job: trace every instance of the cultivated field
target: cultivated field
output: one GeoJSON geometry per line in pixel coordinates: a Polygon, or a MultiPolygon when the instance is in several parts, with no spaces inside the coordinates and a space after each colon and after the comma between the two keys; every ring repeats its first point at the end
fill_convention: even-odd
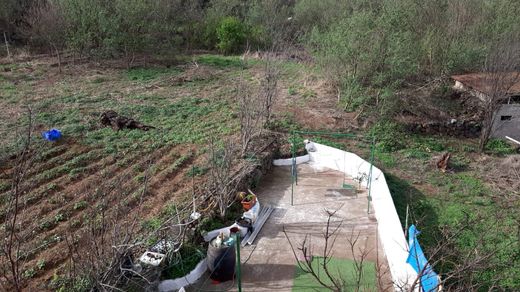
{"type": "MultiPolygon", "coordinates": [[[[129,70],[108,69],[92,64],[68,66],[63,74],[58,74],[45,63],[32,62],[3,65],[0,79],[2,91],[1,106],[2,159],[0,169],[0,191],[5,205],[16,161],[15,155],[21,146],[20,136],[26,132],[29,107],[33,113],[34,136],[30,154],[31,165],[24,181],[24,191],[18,223],[19,236],[26,239],[22,249],[24,277],[31,278],[31,286],[48,279],[67,262],[69,255],[67,238],[74,234],[80,234],[100,217],[98,210],[104,210],[103,216],[124,220],[138,213],[140,229],[154,228],[153,224],[175,200],[181,201],[188,191],[186,183],[192,181],[187,172],[194,166],[203,165],[204,144],[209,136],[224,137],[236,130],[237,125],[233,118],[232,81],[241,63],[237,58],[216,58],[202,56],[197,59],[198,65],[186,62],[169,67],[154,67],[129,70]],[[157,128],[149,131],[131,130],[116,131],[100,126],[99,116],[104,110],[114,110],[123,115],[131,117],[157,128]],[[64,139],[55,143],[44,141],[38,133],[52,127],[60,129],[64,139]],[[147,190],[143,191],[144,179],[148,180],[147,190]]],[[[2,224],[5,219],[5,207],[1,212],[2,224]]]]}
{"type": "MultiPolygon", "coordinates": [[[[72,242],[86,249],[107,239],[100,235],[107,220],[126,226],[136,223],[132,235],[150,245],[158,239],[147,235],[155,230],[191,197],[193,185],[200,186],[205,182],[208,165],[208,142],[212,138],[236,137],[239,131],[236,101],[237,80],[242,77],[252,86],[258,86],[264,64],[261,59],[251,58],[245,66],[241,58],[212,55],[180,56],[175,62],[162,60],[128,70],[117,60],[102,64],[91,61],[66,64],[60,74],[52,58],[42,57],[0,65],[0,200],[0,222],[5,223],[17,155],[23,146],[29,122],[29,108],[32,114],[33,138],[27,161],[29,167],[22,185],[21,207],[16,228],[19,238],[24,239],[19,256],[23,264],[20,268],[31,289],[53,289],[61,286],[63,277],[72,271],[71,250],[72,242]],[[101,125],[99,115],[106,110],[112,110],[156,128],[148,131],[134,130],[115,130],[101,125]],[[63,139],[54,143],[43,140],[39,133],[54,127],[63,131],[63,139]],[[91,240],[82,242],[82,236],[91,240]]],[[[456,239],[453,250],[458,256],[470,255],[475,246],[498,251],[477,273],[483,280],[497,275],[505,279],[502,283],[514,287],[518,276],[514,248],[517,243],[518,215],[518,156],[511,155],[513,150],[499,143],[482,155],[475,153],[477,140],[401,133],[388,124],[358,131],[362,134],[374,133],[377,137],[376,165],[384,169],[403,225],[406,217],[406,205],[410,208],[410,222],[416,223],[423,232],[420,238],[426,250],[435,246],[442,230],[453,230],[471,223],[456,239]],[[447,173],[438,172],[433,161],[445,151],[452,152],[452,169],[447,173]]],[[[329,130],[344,132],[362,127],[358,122],[358,113],[347,113],[336,106],[337,95],[313,67],[282,59],[279,64],[280,76],[273,129],[283,131],[290,129],[329,130]]],[[[315,136],[307,138],[368,156],[366,145],[345,144],[342,139],[327,139],[315,136]]],[[[437,265],[438,272],[448,271],[451,267],[448,262],[437,265]]],[[[2,224],[2,232],[6,232],[7,224],[2,224]]]]}
{"type": "MultiPolygon", "coordinates": [[[[108,218],[124,222],[137,218],[140,234],[158,227],[172,212],[174,204],[181,205],[182,201],[191,196],[192,184],[203,183],[207,160],[207,147],[210,136],[217,140],[236,134],[239,127],[236,115],[234,98],[237,78],[242,75],[253,87],[257,83],[263,61],[252,59],[245,66],[241,58],[207,55],[181,57],[166,67],[152,64],[128,70],[114,61],[108,64],[100,64],[92,62],[65,65],[61,74],[51,65],[54,60],[46,57],[0,65],[0,134],[3,138],[0,149],[0,191],[3,207],[0,212],[2,223],[6,220],[6,204],[19,154],[26,138],[30,109],[33,128],[33,137],[28,160],[30,167],[24,180],[20,214],[16,228],[20,238],[26,239],[21,249],[22,271],[32,288],[40,287],[42,283],[55,284],[70,267],[70,241],[90,232],[108,218]],[[134,130],[116,130],[100,125],[99,115],[106,110],[112,110],[156,128],[148,131],[134,130]],[[54,143],[42,140],[40,132],[56,127],[62,131],[64,138],[54,143]]],[[[276,109],[280,117],[277,124],[282,127],[318,114],[315,110],[335,112],[333,96],[322,92],[318,101],[319,81],[305,72],[303,65],[284,61],[281,68],[280,99],[276,109]],[[318,102],[321,107],[307,105],[318,102]]],[[[314,127],[333,126],[327,118],[314,123],[314,127]]]]}

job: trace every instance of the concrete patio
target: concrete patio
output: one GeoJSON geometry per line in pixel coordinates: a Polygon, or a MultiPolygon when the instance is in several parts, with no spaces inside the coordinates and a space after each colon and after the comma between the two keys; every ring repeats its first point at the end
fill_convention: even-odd
{"type": "MultiPolygon", "coordinates": [[[[298,166],[298,185],[294,185],[294,204],[291,206],[291,167],[275,167],[264,177],[256,193],[262,205],[275,205],[276,209],[264,226],[252,246],[247,246],[241,249],[242,269],[242,286],[244,291],[292,291],[296,267],[296,260],[289,243],[283,231],[285,229],[296,250],[307,234],[313,245],[312,256],[322,256],[324,242],[323,238],[327,217],[325,210],[337,210],[331,226],[336,226],[342,221],[341,228],[333,249],[333,257],[343,259],[359,258],[362,251],[367,251],[366,261],[374,262],[382,271],[381,281],[377,290],[393,290],[383,250],[377,236],[377,222],[370,206],[371,214],[367,213],[368,203],[367,192],[364,186],[357,190],[343,188],[344,173],[326,168],[318,168],[310,162],[298,166]],[[351,251],[349,240],[357,237],[354,255],[351,251]]],[[[205,276],[195,285],[189,291],[211,291],[236,290],[236,283],[227,282],[215,285],[205,276]]],[[[357,188],[359,184],[348,177],[344,182],[357,188]]]]}

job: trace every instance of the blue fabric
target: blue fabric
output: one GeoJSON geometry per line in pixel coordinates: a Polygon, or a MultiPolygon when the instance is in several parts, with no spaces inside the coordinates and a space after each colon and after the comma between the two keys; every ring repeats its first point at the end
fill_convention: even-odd
{"type": "Polygon", "coordinates": [[[60,139],[62,135],[60,130],[52,128],[51,130],[43,132],[42,135],[43,138],[49,141],[56,141],[60,139]]]}
{"type": "Polygon", "coordinates": [[[429,264],[418,242],[417,237],[420,233],[420,231],[416,229],[415,225],[411,225],[408,231],[409,250],[409,254],[407,259],[407,263],[411,265],[419,275],[422,271],[421,279],[421,283],[422,291],[429,292],[434,292],[438,291],[438,277],[429,264]]]}

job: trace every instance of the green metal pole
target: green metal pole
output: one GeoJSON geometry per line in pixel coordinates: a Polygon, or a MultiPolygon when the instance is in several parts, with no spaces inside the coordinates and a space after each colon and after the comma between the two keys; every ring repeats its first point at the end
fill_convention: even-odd
{"type": "Polygon", "coordinates": [[[240,292],[242,291],[241,274],[241,268],[240,249],[240,232],[236,232],[235,234],[236,250],[236,271],[237,279],[238,291],[240,292]]]}
{"type": "Polygon", "coordinates": [[[290,138],[291,142],[292,161],[291,168],[291,206],[293,206],[294,186],[296,176],[295,161],[295,149],[294,151],[295,145],[295,140],[294,131],[293,131],[290,138]]]}
{"type": "Polygon", "coordinates": [[[291,140],[292,140],[291,146],[292,144],[291,150],[292,154],[292,158],[293,172],[295,180],[295,184],[298,185],[298,178],[296,160],[296,139],[295,132],[293,131],[291,140]]]}

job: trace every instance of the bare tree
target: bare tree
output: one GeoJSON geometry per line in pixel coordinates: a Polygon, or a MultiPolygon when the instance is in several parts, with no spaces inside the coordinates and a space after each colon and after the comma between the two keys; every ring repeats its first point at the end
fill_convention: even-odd
{"type": "Polygon", "coordinates": [[[65,18],[59,5],[56,1],[37,1],[29,10],[25,17],[28,27],[25,33],[28,34],[32,41],[38,43],[43,43],[51,47],[56,55],[58,62],[58,67],[61,74],[61,65],[62,61],[61,58],[60,49],[65,45],[66,37],[65,29],[66,27],[65,18]]]}
{"type": "MultiPolygon", "coordinates": [[[[302,242],[295,248],[284,226],[283,231],[290,245],[299,266],[303,272],[309,274],[322,286],[333,291],[357,291],[369,289],[363,286],[366,272],[366,263],[371,250],[365,245],[361,247],[359,241],[361,233],[352,229],[346,241],[349,249],[353,257],[353,267],[354,273],[348,282],[346,275],[332,269],[330,265],[333,255],[333,249],[337,239],[341,231],[343,220],[332,221],[337,211],[326,210],[327,218],[325,226],[325,230],[321,237],[323,244],[322,250],[318,251],[322,258],[313,258],[313,246],[310,235],[306,234],[302,242]],[[299,253],[304,261],[300,261],[299,253]]],[[[376,271],[378,279],[383,278],[384,270],[378,261],[376,271]]],[[[378,283],[380,291],[386,290],[380,279],[378,283]]]]}
{"type": "Polygon", "coordinates": [[[0,282],[2,286],[8,290],[13,289],[17,291],[21,291],[23,287],[23,277],[21,271],[23,260],[22,254],[25,240],[20,234],[19,220],[21,215],[22,205],[21,198],[22,194],[26,191],[25,178],[32,163],[31,147],[33,136],[33,114],[31,108],[28,108],[28,123],[24,134],[21,151],[16,157],[12,178],[11,190],[8,194],[7,200],[4,230],[1,235],[3,239],[1,252],[3,257],[1,269],[3,278],[0,282]]]}
{"type": "Polygon", "coordinates": [[[275,51],[267,51],[264,55],[263,75],[261,81],[261,89],[260,96],[263,101],[264,123],[264,127],[268,125],[271,121],[273,110],[274,103],[276,99],[277,95],[277,90],[278,82],[280,71],[274,57],[275,51]]]}
{"type": "Polygon", "coordinates": [[[262,102],[254,92],[250,85],[245,81],[243,76],[241,76],[238,82],[236,99],[238,104],[240,127],[241,151],[241,156],[245,155],[253,138],[261,132],[262,106],[262,102]]]}
{"type": "Polygon", "coordinates": [[[210,165],[208,173],[208,181],[206,187],[206,191],[211,199],[212,197],[216,202],[219,214],[222,218],[225,216],[227,208],[232,204],[235,198],[234,192],[236,189],[232,182],[233,176],[233,168],[236,157],[236,152],[234,146],[234,144],[229,141],[224,141],[222,145],[218,145],[214,138],[212,137],[209,142],[209,163],[210,165]]]}
{"type": "Polygon", "coordinates": [[[245,155],[253,138],[262,132],[262,129],[268,126],[272,118],[274,104],[276,100],[279,75],[279,68],[276,62],[274,51],[268,51],[264,53],[262,74],[260,78],[259,86],[257,87],[247,83],[242,73],[237,83],[236,98],[238,106],[240,123],[241,143],[242,144],[241,155],[245,155]]]}
{"type": "Polygon", "coordinates": [[[482,86],[486,91],[482,99],[483,118],[481,134],[479,144],[479,152],[483,151],[490,137],[496,117],[496,113],[500,106],[509,95],[513,86],[520,81],[520,42],[517,35],[506,36],[492,47],[490,52],[486,59],[483,70],[485,78],[481,78],[482,86]]]}

